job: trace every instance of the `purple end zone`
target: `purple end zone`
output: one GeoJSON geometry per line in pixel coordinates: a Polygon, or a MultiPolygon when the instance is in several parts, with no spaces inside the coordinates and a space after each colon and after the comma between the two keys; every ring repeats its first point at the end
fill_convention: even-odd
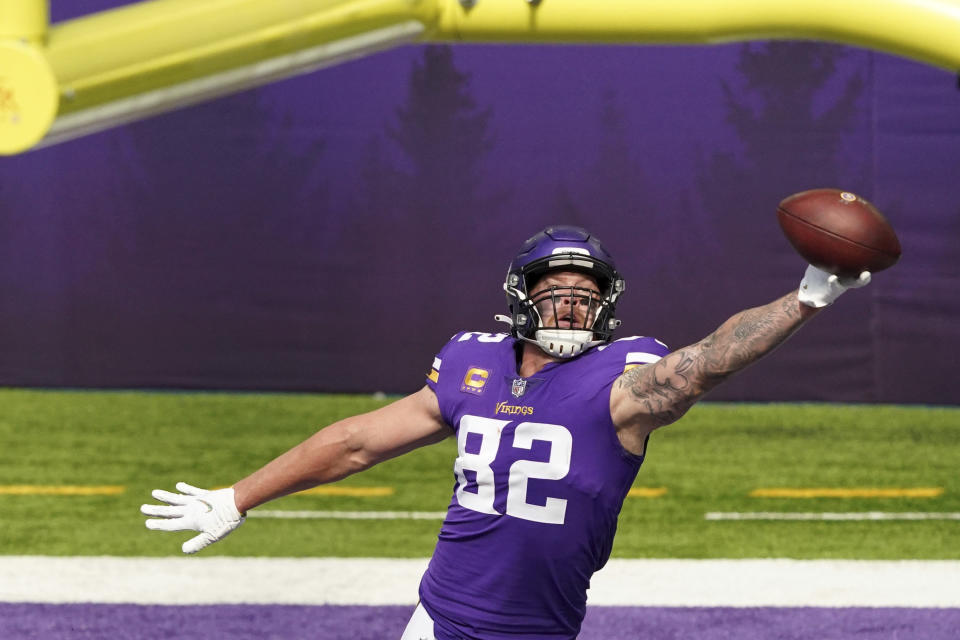
{"type": "Polygon", "coordinates": [[[688,638],[703,640],[834,640],[842,639],[875,640],[895,638],[925,640],[944,640],[957,638],[960,627],[960,609],[902,608],[784,608],[763,607],[751,608],[708,607],[592,607],[588,611],[579,640],[621,639],[625,640],[652,639],[662,640],[688,638]]]}
{"type": "MultiPolygon", "coordinates": [[[[47,640],[82,639],[140,640],[196,637],[239,640],[294,639],[331,640],[398,640],[413,607],[251,605],[184,606],[88,604],[42,604],[0,603],[0,639],[13,640],[32,638],[47,640]]],[[[811,608],[593,607],[589,609],[579,640],[672,640],[685,637],[700,640],[811,640],[916,638],[926,640],[952,640],[958,637],[960,609],[880,608],[811,608]]]]}
{"type": "Polygon", "coordinates": [[[84,639],[140,640],[191,638],[246,640],[346,639],[369,640],[399,637],[414,607],[256,605],[177,606],[112,604],[40,604],[0,603],[0,636],[3,640],[36,639],[51,640],[84,639]]]}

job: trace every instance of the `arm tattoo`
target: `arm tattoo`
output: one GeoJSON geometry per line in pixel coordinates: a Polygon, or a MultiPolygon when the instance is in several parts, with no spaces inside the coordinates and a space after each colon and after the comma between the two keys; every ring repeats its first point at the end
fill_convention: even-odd
{"type": "Polygon", "coordinates": [[[814,314],[812,309],[800,306],[794,291],[773,303],[741,312],[730,318],[711,334],[699,342],[666,356],[656,363],[632,369],[622,375],[618,382],[619,388],[625,388],[638,405],[637,412],[658,427],[674,422],[708,391],[773,350],[791,335],[814,314]]]}

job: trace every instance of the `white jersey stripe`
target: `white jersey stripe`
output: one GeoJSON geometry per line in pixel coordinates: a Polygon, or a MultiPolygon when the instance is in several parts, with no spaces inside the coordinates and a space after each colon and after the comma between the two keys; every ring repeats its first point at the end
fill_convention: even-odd
{"type": "Polygon", "coordinates": [[[661,356],[655,354],[643,352],[628,352],[626,355],[626,363],[637,363],[646,364],[656,362],[661,359],[661,356]]]}

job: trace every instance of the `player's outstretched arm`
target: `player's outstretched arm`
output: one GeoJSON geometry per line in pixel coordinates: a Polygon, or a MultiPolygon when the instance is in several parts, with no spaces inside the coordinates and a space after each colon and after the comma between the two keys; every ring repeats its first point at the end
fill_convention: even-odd
{"type": "Polygon", "coordinates": [[[706,393],[733,375],[769,353],[788,338],[823,307],[830,304],[847,289],[862,286],[869,282],[871,276],[866,272],[858,279],[842,281],[813,267],[809,267],[798,291],[794,291],[768,304],[737,313],[703,340],[669,354],[657,362],[627,371],[615,383],[611,392],[611,414],[621,441],[630,452],[641,453],[647,436],[653,430],[678,420],[706,393]]]}
{"type": "Polygon", "coordinates": [[[182,546],[184,553],[194,553],[229,534],[243,523],[246,511],[278,497],[337,480],[419,447],[441,441],[453,433],[443,421],[435,394],[427,386],[420,391],[375,411],[342,420],[323,429],[231,487],[214,491],[199,489],[183,483],[177,483],[178,494],[156,489],[152,496],[166,505],[144,504],[140,512],[155,518],[147,520],[146,525],[150,529],[170,531],[194,530],[200,533],[182,546]]]}
{"type": "Polygon", "coordinates": [[[319,431],[309,438],[234,485],[237,506],[242,512],[288,494],[336,481],[417,448],[438,442],[453,434],[442,418],[436,396],[429,387],[424,386],[420,391],[375,411],[344,419],[319,431]]]}

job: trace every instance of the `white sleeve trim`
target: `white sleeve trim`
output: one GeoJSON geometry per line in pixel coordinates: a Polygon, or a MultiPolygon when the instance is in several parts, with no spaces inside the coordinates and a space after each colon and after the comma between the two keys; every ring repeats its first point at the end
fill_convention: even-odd
{"type": "Polygon", "coordinates": [[[656,362],[661,359],[661,356],[655,354],[643,352],[632,352],[626,354],[626,363],[636,363],[647,364],[656,362]]]}

